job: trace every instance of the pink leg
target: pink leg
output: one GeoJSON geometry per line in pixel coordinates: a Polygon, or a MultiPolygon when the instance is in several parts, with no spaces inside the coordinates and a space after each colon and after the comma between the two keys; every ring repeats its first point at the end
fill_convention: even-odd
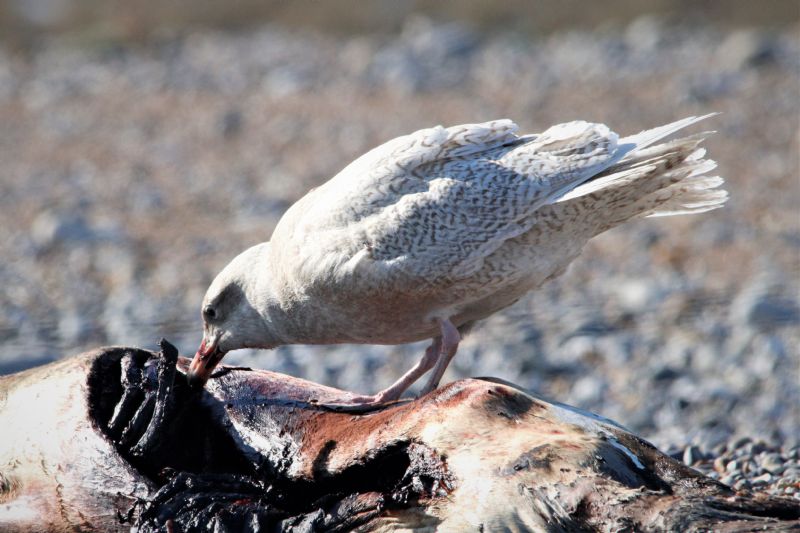
{"type": "Polygon", "coordinates": [[[441,349],[442,341],[442,337],[436,337],[426,351],[422,359],[411,369],[391,386],[376,394],[377,403],[382,403],[399,399],[404,392],[425,373],[433,367],[436,362],[441,349]]]}
{"type": "Polygon", "coordinates": [[[422,390],[419,396],[422,396],[436,389],[450,362],[457,351],[461,336],[457,328],[447,319],[440,319],[439,323],[441,330],[442,345],[438,360],[431,376],[428,382],[422,390]]]}
{"type": "Polygon", "coordinates": [[[457,351],[461,336],[457,328],[447,319],[439,319],[438,323],[442,334],[434,339],[431,345],[427,348],[424,356],[415,366],[388,388],[372,396],[358,396],[351,398],[347,404],[325,404],[329,408],[337,411],[348,412],[364,412],[379,408],[386,403],[399,399],[403,392],[426,372],[435,366],[433,373],[420,395],[420,397],[436,389],[447,367],[457,351]]]}
{"type": "Polygon", "coordinates": [[[392,401],[399,399],[404,392],[425,373],[433,367],[437,361],[442,345],[442,337],[436,337],[428,348],[420,361],[411,369],[393,384],[389,387],[372,396],[357,396],[351,401],[356,405],[376,405],[392,401]]]}

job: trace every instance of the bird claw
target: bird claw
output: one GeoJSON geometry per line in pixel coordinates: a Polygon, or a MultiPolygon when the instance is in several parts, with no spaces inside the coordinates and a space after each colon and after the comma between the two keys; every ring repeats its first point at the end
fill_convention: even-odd
{"type": "Polygon", "coordinates": [[[399,406],[414,400],[408,399],[385,399],[381,393],[368,396],[355,396],[347,403],[328,403],[316,402],[318,406],[324,409],[336,412],[359,414],[382,410],[387,408],[399,406]]]}

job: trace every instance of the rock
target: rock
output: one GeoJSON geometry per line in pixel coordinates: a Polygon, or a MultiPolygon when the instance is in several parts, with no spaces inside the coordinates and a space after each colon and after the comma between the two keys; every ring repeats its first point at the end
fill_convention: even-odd
{"type": "Polygon", "coordinates": [[[459,23],[437,24],[425,17],[411,16],[403,27],[400,39],[406,42],[416,55],[441,64],[448,60],[465,57],[474,51],[478,43],[478,37],[465,26],[459,23]]]}
{"type": "Polygon", "coordinates": [[[368,79],[394,91],[408,93],[419,90],[439,89],[456,86],[463,82],[469,70],[469,59],[477,43],[475,36],[466,28],[459,24],[436,25],[428,19],[420,17],[411,17],[405,25],[399,39],[378,51],[368,69],[368,79]]]}
{"type": "Polygon", "coordinates": [[[693,465],[702,459],[702,454],[697,446],[692,445],[687,447],[684,451],[682,458],[685,465],[691,466],[693,465]]]}
{"type": "Polygon", "coordinates": [[[103,310],[102,316],[105,327],[105,336],[118,342],[136,345],[145,345],[158,335],[157,327],[164,314],[159,311],[158,302],[142,297],[143,289],[134,285],[117,287],[110,295],[103,310]]]}
{"type": "Polygon", "coordinates": [[[729,34],[717,50],[718,66],[732,70],[739,70],[766,65],[775,61],[780,54],[778,43],[769,36],[753,30],[739,30],[729,34]]]}
{"type": "Polygon", "coordinates": [[[73,0],[13,0],[10,2],[12,14],[21,17],[26,23],[45,28],[51,28],[59,26],[67,22],[75,7],[73,0]]]}
{"type": "Polygon", "coordinates": [[[83,216],[78,213],[61,213],[53,211],[45,211],[36,218],[31,229],[31,236],[34,242],[40,250],[46,250],[57,244],[72,245],[91,241],[94,235],[83,216]]]}
{"type": "Polygon", "coordinates": [[[754,486],[764,485],[768,484],[772,481],[773,477],[771,473],[766,473],[761,475],[750,480],[750,483],[754,486]]]}
{"type": "Polygon", "coordinates": [[[223,114],[220,120],[219,127],[219,131],[224,138],[231,138],[237,135],[241,130],[244,122],[242,112],[237,109],[230,109],[223,114]]]}
{"type": "Polygon", "coordinates": [[[781,458],[780,454],[776,453],[772,453],[767,455],[763,461],[761,461],[761,465],[764,469],[773,474],[779,475],[785,468],[785,460],[781,458]]]}
{"type": "Polygon", "coordinates": [[[652,379],[656,381],[671,381],[680,377],[684,373],[674,368],[664,367],[659,370],[653,374],[652,379]]]}
{"type": "Polygon", "coordinates": [[[766,442],[762,440],[758,440],[754,442],[750,441],[748,438],[748,442],[752,442],[751,449],[750,447],[750,452],[754,455],[761,453],[770,449],[771,447],[766,442]]]}
{"type": "Polygon", "coordinates": [[[731,461],[726,464],[725,471],[731,473],[736,472],[740,470],[741,464],[739,460],[734,460],[732,461],[731,461]]]}
{"type": "Polygon", "coordinates": [[[654,52],[663,39],[663,21],[657,17],[652,15],[644,15],[634,19],[627,27],[624,34],[626,45],[635,50],[647,53],[654,52]]]}
{"type": "Polygon", "coordinates": [[[291,95],[303,90],[311,86],[312,82],[308,72],[296,66],[283,66],[271,70],[263,78],[262,86],[272,97],[279,98],[291,95]]]}
{"type": "Polygon", "coordinates": [[[85,311],[77,310],[72,310],[61,314],[58,325],[58,335],[62,342],[67,346],[79,345],[83,342],[86,342],[91,336],[96,327],[91,319],[85,311]]]}
{"type": "Polygon", "coordinates": [[[583,376],[573,385],[570,397],[572,401],[578,405],[598,405],[601,401],[603,397],[605,388],[604,382],[593,376],[583,376]]]}
{"type": "Polygon", "coordinates": [[[793,325],[800,323],[800,307],[795,299],[786,296],[769,294],[761,297],[754,301],[748,311],[747,316],[748,323],[755,328],[762,330],[768,330],[779,327],[783,327],[793,325]]]}
{"type": "Polygon", "coordinates": [[[642,279],[624,279],[611,284],[610,288],[614,293],[623,307],[630,312],[638,313],[645,309],[653,299],[657,297],[657,289],[650,280],[642,279]]]}

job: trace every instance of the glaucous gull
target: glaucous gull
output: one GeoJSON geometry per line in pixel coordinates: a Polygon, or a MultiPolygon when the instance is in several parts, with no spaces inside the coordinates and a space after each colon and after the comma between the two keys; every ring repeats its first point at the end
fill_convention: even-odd
{"type": "Polygon", "coordinates": [[[227,351],[243,348],[271,348],[288,344],[366,343],[391,345],[433,339],[420,361],[390,387],[372,396],[355,396],[352,404],[368,406],[394,400],[427,371],[434,369],[422,393],[435,389],[456,352],[462,335],[472,324],[516,302],[523,295],[562,273],[591,237],[633,218],[704,212],[721,206],[728,198],[720,177],[706,175],[716,166],[700,146],[704,133],[657,144],[664,138],[711,115],[688,118],[621,139],[604,124],[576,121],[554,126],[542,133],[517,136],[517,125],[509,120],[425,129],[392,140],[361,156],[329,181],[306,194],[283,215],[269,241],[253,246],[234,258],[212,282],[201,305],[205,337],[187,372],[191,383],[202,385],[227,351]]]}

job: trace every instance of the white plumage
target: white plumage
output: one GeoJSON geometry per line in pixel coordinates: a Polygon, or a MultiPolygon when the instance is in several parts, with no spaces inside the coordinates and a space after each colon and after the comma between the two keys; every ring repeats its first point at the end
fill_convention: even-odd
{"type": "Polygon", "coordinates": [[[670,135],[711,115],[692,117],[621,139],[605,125],[577,121],[554,126],[540,134],[517,136],[517,126],[509,120],[426,129],[389,141],[357,159],[328,182],[315,189],[293,205],[281,219],[270,242],[253,247],[234,259],[213,282],[204,300],[205,338],[189,374],[202,382],[224,352],[241,347],[270,347],[292,343],[361,343],[398,344],[431,338],[435,339],[422,361],[396,384],[377,396],[358,399],[366,403],[396,398],[425,371],[436,365],[426,390],[435,388],[460,340],[458,330],[509,305],[526,293],[563,272],[591,237],[632,218],[702,212],[722,206],[727,197],[720,178],[706,175],[716,166],[699,147],[703,134],[655,144],[670,135]]]}

